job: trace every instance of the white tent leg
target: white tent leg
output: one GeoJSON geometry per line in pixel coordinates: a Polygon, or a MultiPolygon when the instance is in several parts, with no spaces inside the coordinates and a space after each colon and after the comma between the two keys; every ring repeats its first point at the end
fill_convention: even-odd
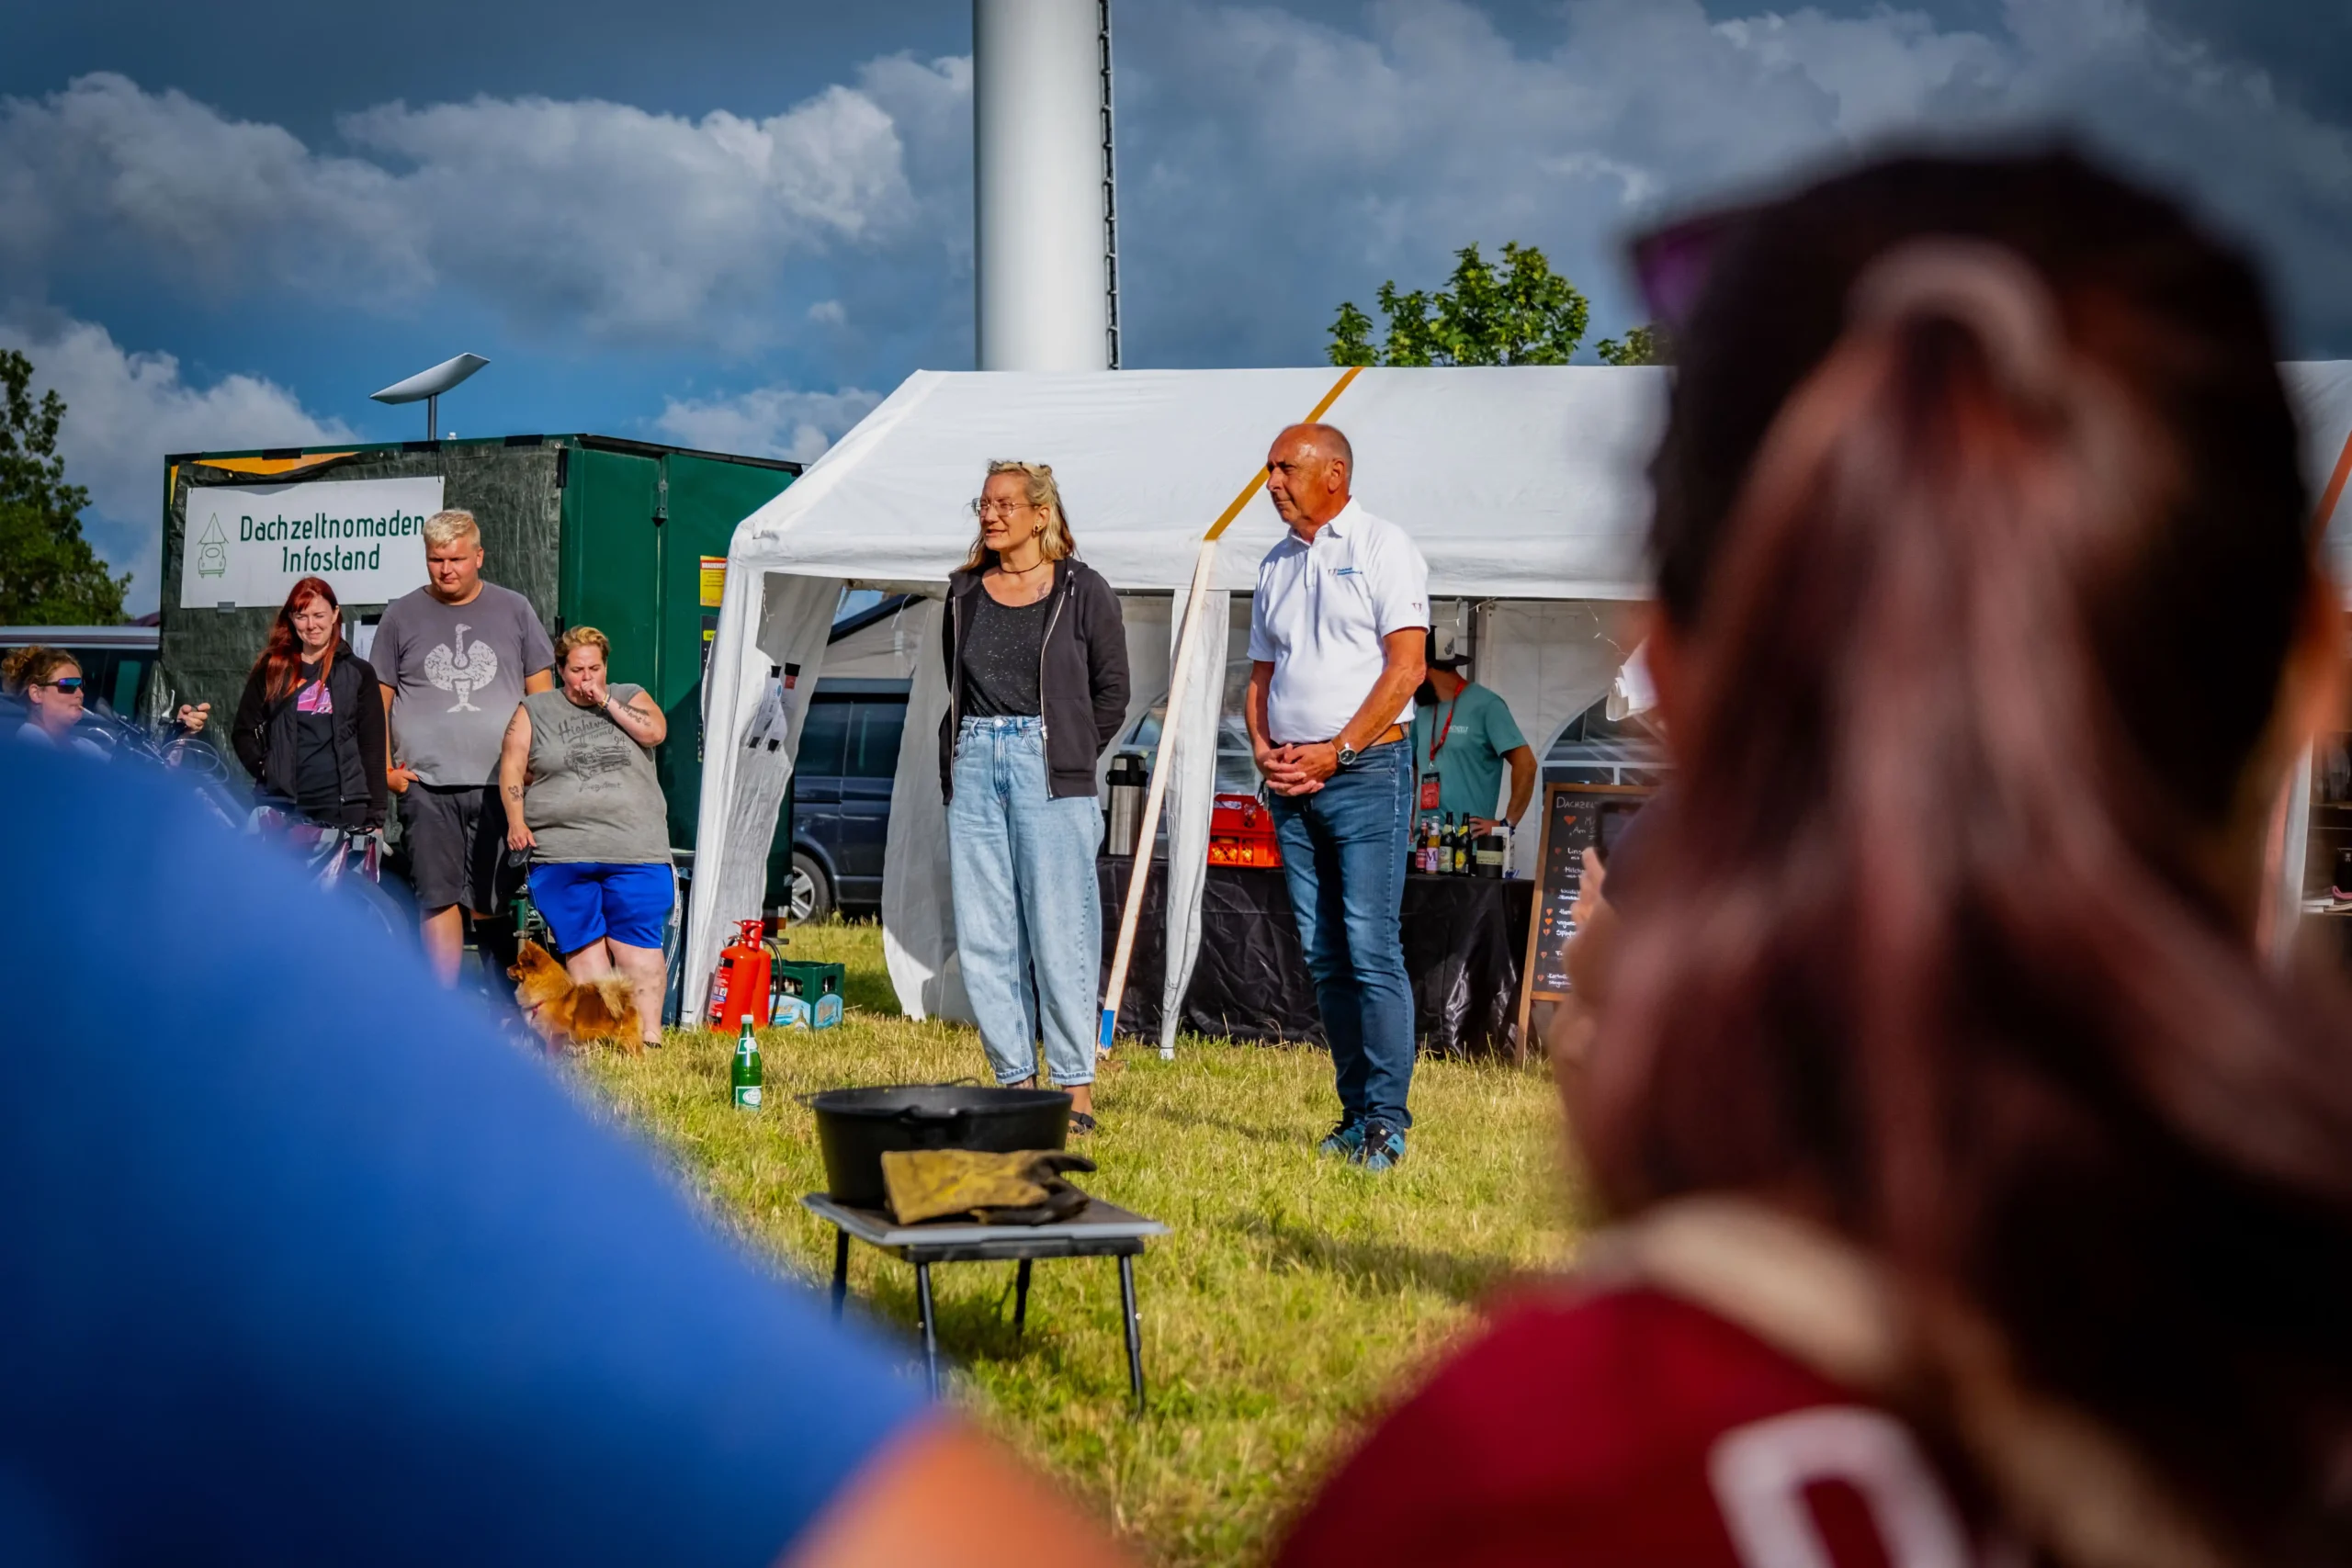
{"type": "Polygon", "coordinates": [[[893,786],[885,852],[881,914],[886,963],[903,1013],[913,1018],[943,1017],[970,1021],[956,964],[950,865],[946,842],[945,807],[939,781],[939,728],[948,709],[948,690],[938,646],[944,602],[929,598],[908,614],[915,643],[914,671],[893,786]]]}
{"type": "MultiPolygon", "coordinates": [[[[1098,1048],[1108,1049],[1114,1041],[1118,1003],[1124,992],[1143,897],[1148,886],[1150,857],[1170,776],[1165,761],[1170,754],[1200,640],[1201,612],[1212,574],[1217,546],[1214,537],[1204,540],[1196,561],[1170,687],[1167,715],[1160,737],[1161,765],[1153,769],[1138,831],[1137,843],[1101,1014],[1098,1048]]],[[[1172,1045],[1162,1045],[1162,1057],[1173,1058],[1172,1045]]]]}
{"type": "Polygon", "coordinates": [[[2274,966],[2283,972],[2290,964],[2301,918],[2303,891],[2307,871],[2313,755],[2307,745],[2290,774],[2274,838],[2273,881],[2267,931],[2268,956],[2274,966]]]}
{"type": "Polygon", "coordinates": [[[810,691],[818,681],[842,584],[838,579],[730,570],[712,660],[712,714],[743,713],[741,726],[711,726],[705,740],[706,784],[700,808],[681,1021],[699,1021],[710,975],[736,921],[758,917],[778,815],[790,775],[810,691]],[[779,708],[760,700],[776,666],[793,682],[779,708]],[[730,679],[723,689],[718,682],[722,658],[729,659],[730,679]]]}
{"type": "MultiPolygon", "coordinates": [[[[1164,882],[1165,942],[1159,1042],[1163,1056],[1170,1056],[1199,946],[1209,823],[1214,807],[1216,762],[1232,594],[1222,590],[1207,592],[1198,604],[1199,638],[1192,657],[1194,673],[1186,692],[1179,722],[1172,699],[1159,753],[1159,766],[1169,772],[1168,827],[1169,869],[1164,882]]],[[[1190,617],[1174,636],[1179,647],[1193,629],[1190,617]]]]}

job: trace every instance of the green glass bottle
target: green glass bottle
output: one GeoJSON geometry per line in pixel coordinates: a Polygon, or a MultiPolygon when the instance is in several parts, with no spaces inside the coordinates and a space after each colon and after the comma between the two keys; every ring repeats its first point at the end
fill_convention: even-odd
{"type": "Polygon", "coordinates": [[[731,1075],[733,1103],[738,1110],[757,1111],[762,1108],[763,1074],[760,1052],[752,1020],[747,1014],[742,1021],[737,1051],[733,1058],[731,1075]]]}

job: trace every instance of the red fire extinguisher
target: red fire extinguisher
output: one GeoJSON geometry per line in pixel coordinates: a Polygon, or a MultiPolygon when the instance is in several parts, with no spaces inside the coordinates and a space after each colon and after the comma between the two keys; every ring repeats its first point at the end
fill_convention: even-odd
{"type": "Polygon", "coordinates": [[[748,1015],[755,1027],[766,1027],[770,1021],[771,957],[763,941],[763,922],[757,919],[739,922],[739,937],[722,952],[709,986],[706,1026],[719,1032],[734,1032],[748,1015]]]}

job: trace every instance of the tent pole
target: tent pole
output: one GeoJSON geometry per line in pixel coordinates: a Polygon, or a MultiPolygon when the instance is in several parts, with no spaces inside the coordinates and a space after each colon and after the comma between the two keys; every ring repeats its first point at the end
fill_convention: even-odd
{"type": "MultiPolygon", "coordinates": [[[[1114,1042],[1119,999],[1123,996],[1152,859],[1152,848],[1167,787],[1173,740],[1178,729],[1198,637],[1199,625],[1217,549],[1216,537],[1204,539],[1196,561],[1154,766],[1139,826],[1118,934],[1101,1012],[1098,1048],[1108,1049],[1114,1042]]],[[[1173,1059],[1172,1047],[1161,1047],[1162,1058],[1173,1059]]]]}
{"type": "Polygon", "coordinates": [[[2269,899],[2260,920],[2259,940],[2274,967],[2283,973],[2291,966],[2301,914],[2309,852],[2313,750],[2309,744],[2301,752],[2275,813],[2266,853],[2269,899]]]}
{"type": "MultiPolygon", "coordinates": [[[[1100,1017],[1098,1049],[1107,1050],[1114,1044],[1118,1004],[1123,993],[1150,865],[1150,847],[1155,837],[1166,788],[1167,770],[1198,632],[1199,617],[1211,577],[1218,540],[1267,480],[1262,466],[1206,532],[1196,561],[1184,623],[1171,675],[1168,706],[1136,848],[1136,871],[1132,871],[1100,1017]]],[[[1363,368],[1356,365],[1346,368],[1301,423],[1310,424],[1319,421],[1363,368]]],[[[1162,1058],[1173,1059],[1173,1047],[1161,1046],[1162,1058]]]]}

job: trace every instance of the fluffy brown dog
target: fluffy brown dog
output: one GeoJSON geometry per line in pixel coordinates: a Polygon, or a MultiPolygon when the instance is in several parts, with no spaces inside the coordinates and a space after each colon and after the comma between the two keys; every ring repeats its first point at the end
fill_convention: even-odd
{"type": "Polygon", "coordinates": [[[516,983],[516,999],[526,1021],[551,1047],[609,1040],[634,1055],[643,1052],[640,1017],[629,982],[615,974],[576,983],[554,956],[533,940],[522,942],[516,963],[506,971],[516,983]]]}

